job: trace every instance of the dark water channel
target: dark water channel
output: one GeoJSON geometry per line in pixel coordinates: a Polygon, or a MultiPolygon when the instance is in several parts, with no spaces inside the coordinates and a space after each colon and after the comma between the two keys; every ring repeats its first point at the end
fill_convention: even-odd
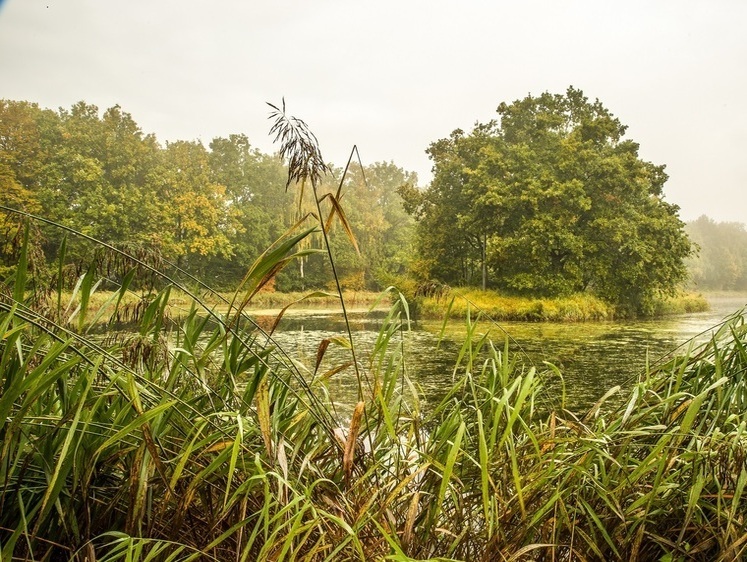
{"type": "MultiPolygon", "coordinates": [[[[647,359],[651,366],[665,359],[672,353],[685,350],[689,341],[702,342],[709,338],[714,328],[725,318],[747,305],[747,295],[710,297],[711,308],[708,312],[674,316],[662,319],[619,322],[563,323],[530,323],[504,322],[497,325],[482,321],[478,326],[477,333],[488,333],[495,345],[502,349],[505,339],[509,337],[509,349],[525,367],[545,368],[544,361],[559,367],[565,381],[568,407],[581,412],[592,405],[610,388],[617,385],[628,388],[645,372],[647,359]]],[[[407,374],[420,388],[425,404],[437,402],[451,387],[455,361],[465,335],[465,321],[456,319],[448,323],[444,340],[437,348],[442,323],[438,321],[421,321],[413,324],[410,332],[405,334],[401,344],[407,359],[407,374]]],[[[313,366],[320,340],[345,335],[345,327],[340,313],[305,311],[301,314],[287,315],[281,322],[275,338],[287,353],[306,365],[313,366]]],[[[383,320],[383,312],[351,314],[354,340],[365,375],[368,353],[373,346],[383,320]]],[[[356,401],[356,382],[351,368],[335,375],[330,381],[331,394],[344,410],[356,401]]],[[[332,345],[328,349],[321,371],[346,362],[351,357],[348,350],[332,345]]],[[[561,385],[550,382],[550,392],[560,394],[561,385]]],[[[618,399],[624,399],[624,391],[618,399]]]]}

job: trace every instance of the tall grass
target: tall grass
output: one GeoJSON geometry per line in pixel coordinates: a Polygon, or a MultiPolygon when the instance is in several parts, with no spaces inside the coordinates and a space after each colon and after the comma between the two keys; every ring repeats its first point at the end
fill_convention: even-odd
{"type": "MultiPolygon", "coordinates": [[[[28,259],[22,246],[14,276],[5,286],[0,304],[0,441],[0,554],[2,559],[153,560],[416,560],[442,558],[461,560],[738,560],[747,550],[746,501],[747,327],[741,314],[724,324],[711,342],[652,370],[634,384],[628,400],[611,412],[599,406],[586,413],[570,413],[543,385],[558,372],[523,366],[506,348],[498,349],[477,333],[471,320],[453,372],[455,383],[447,398],[429,411],[418,410],[418,390],[407,378],[408,359],[401,344],[408,325],[407,302],[396,298],[369,358],[360,365],[372,382],[359,405],[337,413],[325,383],[337,373],[296,364],[233,308],[222,314],[193,311],[176,323],[164,318],[170,287],[151,300],[130,336],[109,339],[88,335],[85,322],[63,325],[29,305],[28,259]]],[[[290,257],[291,245],[272,260],[290,257]]],[[[80,283],[81,291],[93,291],[94,283],[80,283]]],[[[261,279],[270,263],[253,271],[261,279]]],[[[327,347],[320,341],[319,360],[327,347]]]]}
{"type": "MultiPolygon", "coordinates": [[[[329,344],[353,347],[352,337],[320,341],[314,365],[299,364],[244,314],[247,306],[274,274],[303,253],[297,246],[315,230],[301,225],[266,251],[249,270],[235,296],[226,301],[189,289],[197,283],[183,272],[168,273],[110,246],[101,246],[118,256],[116,276],[98,259],[73,279],[50,278],[39,299],[41,268],[21,235],[14,272],[0,287],[0,560],[100,560],[104,561],[279,560],[739,560],[747,553],[747,504],[743,497],[747,480],[747,326],[741,314],[726,322],[710,343],[654,368],[637,379],[620,407],[604,408],[604,400],[621,389],[610,389],[589,412],[570,412],[546,383],[562,376],[556,368],[526,366],[505,346],[497,349],[466,315],[467,331],[452,372],[453,388],[439,404],[422,411],[418,387],[409,379],[406,341],[410,305],[393,289],[392,304],[372,351],[323,371],[321,364],[329,344]],[[98,314],[115,320],[139,274],[158,277],[160,287],[137,311],[132,332],[90,333],[98,314]],[[358,403],[341,407],[330,394],[327,382],[355,366],[358,403]],[[169,317],[170,291],[183,293],[192,306],[183,318],[169,317]],[[99,278],[120,279],[119,288],[92,310],[99,278]],[[63,315],[63,295],[75,292],[75,308],[63,315]]],[[[30,223],[43,219],[3,208],[30,223]]],[[[63,271],[65,251],[52,271],[63,271]]],[[[318,207],[318,229],[327,225],[318,207]]]]}
{"type": "MultiPolygon", "coordinates": [[[[422,285],[418,287],[410,287],[410,293],[417,298],[418,312],[424,316],[440,318],[448,311],[455,316],[464,316],[469,308],[478,309],[494,320],[507,321],[523,321],[576,322],[612,320],[622,316],[615,306],[588,293],[581,293],[565,297],[547,298],[535,298],[503,295],[494,291],[484,291],[467,288],[457,288],[453,289],[436,285],[422,285]]],[[[663,297],[655,302],[652,316],[701,312],[708,309],[708,301],[701,295],[684,293],[673,297],[663,297]]]]}

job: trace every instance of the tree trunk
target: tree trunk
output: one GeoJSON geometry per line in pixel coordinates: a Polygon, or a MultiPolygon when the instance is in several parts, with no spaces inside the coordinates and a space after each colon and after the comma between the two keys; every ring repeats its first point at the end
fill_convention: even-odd
{"type": "Polygon", "coordinates": [[[487,282],[487,264],[486,260],[487,248],[487,235],[483,234],[481,246],[481,268],[482,272],[481,287],[484,292],[486,290],[487,282]]]}

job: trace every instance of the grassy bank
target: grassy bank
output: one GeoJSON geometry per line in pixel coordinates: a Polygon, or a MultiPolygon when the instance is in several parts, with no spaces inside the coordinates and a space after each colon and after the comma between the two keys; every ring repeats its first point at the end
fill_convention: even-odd
{"type": "MultiPolygon", "coordinates": [[[[262,291],[253,296],[248,306],[248,310],[278,310],[297,303],[298,307],[306,309],[320,308],[329,309],[340,309],[340,298],[334,293],[317,291],[311,292],[292,292],[262,291]],[[308,294],[316,295],[309,299],[308,294]]],[[[381,301],[381,293],[372,291],[352,291],[344,290],[342,296],[350,309],[367,309],[381,301]]],[[[228,299],[233,295],[223,294],[228,299]]]]}
{"type": "MultiPolygon", "coordinates": [[[[475,312],[479,311],[496,321],[522,321],[577,322],[611,320],[618,318],[615,307],[589,294],[578,294],[567,298],[539,299],[500,295],[496,292],[460,288],[434,296],[418,297],[415,302],[418,316],[438,320],[448,313],[454,318],[465,317],[468,310],[475,312]]],[[[311,310],[340,310],[340,300],[337,295],[321,291],[308,293],[297,292],[287,293],[272,291],[260,291],[247,303],[245,309],[249,314],[276,315],[288,306],[288,312],[311,310]]],[[[114,304],[120,298],[114,291],[97,291],[90,294],[86,303],[86,321],[108,322],[113,319],[127,324],[137,318],[156,294],[128,292],[115,309],[114,304]]],[[[708,300],[700,294],[684,293],[679,296],[660,300],[656,304],[653,317],[704,311],[708,309],[708,300]]],[[[366,310],[373,306],[384,307],[390,299],[381,299],[381,293],[369,291],[343,291],[343,297],[349,310],[366,310]]],[[[179,289],[171,289],[165,312],[166,317],[173,319],[187,315],[192,307],[198,304],[193,296],[179,289]]],[[[63,323],[74,323],[78,321],[82,295],[78,292],[65,291],[60,298],[63,323]]],[[[196,299],[219,312],[225,312],[234,294],[207,292],[196,299]]],[[[48,307],[54,307],[58,297],[52,294],[48,302],[48,307]]]]}
{"type": "MultiPolygon", "coordinates": [[[[586,293],[580,293],[569,297],[557,298],[530,298],[502,295],[494,291],[484,291],[466,288],[455,288],[433,295],[418,297],[418,313],[428,318],[439,318],[448,312],[457,317],[464,316],[469,309],[474,312],[478,310],[495,320],[508,321],[530,321],[573,322],[611,320],[622,316],[613,305],[586,293]]],[[[689,293],[661,299],[657,301],[653,315],[658,316],[696,312],[708,310],[708,302],[702,295],[689,293]]]]}
{"type": "MultiPolygon", "coordinates": [[[[84,296],[80,291],[65,290],[60,294],[58,320],[64,325],[78,324],[81,320],[81,311],[84,311],[83,323],[105,324],[109,322],[124,323],[131,323],[137,320],[157,296],[157,292],[130,291],[121,295],[114,291],[94,291],[84,296]]],[[[248,314],[276,315],[288,306],[290,312],[297,310],[340,310],[340,299],[336,294],[320,292],[303,293],[299,292],[284,293],[272,291],[261,291],[254,295],[244,308],[248,314]]],[[[164,316],[169,319],[178,319],[187,316],[194,306],[208,308],[220,312],[226,312],[235,295],[208,291],[201,295],[196,295],[173,287],[169,293],[168,301],[164,308],[164,316]]],[[[388,301],[381,298],[381,293],[366,291],[343,291],[343,298],[351,310],[367,310],[373,306],[385,306],[388,301]]],[[[47,310],[57,310],[58,294],[52,294],[45,301],[47,310]]],[[[235,304],[242,303],[240,294],[235,304]]]]}

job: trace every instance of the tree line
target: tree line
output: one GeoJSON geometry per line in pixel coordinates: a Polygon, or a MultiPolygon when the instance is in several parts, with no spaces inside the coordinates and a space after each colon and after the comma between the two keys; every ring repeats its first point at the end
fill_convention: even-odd
{"type": "MultiPolygon", "coordinates": [[[[705,216],[686,226],[679,217],[677,206],[664,201],[665,167],[641,160],[637,143],[625,137],[626,127],[597,100],[592,102],[572,86],[563,94],[546,93],[499,105],[498,118],[433,142],[427,151],[433,163],[433,180],[425,190],[417,187],[417,176],[389,162],[362,166],[352,158],[345,170],[331,165],[319,191],[337,193],[361,252],[357,251],[342,232],[332,232],[331,242],[344,286],[356,289],[378,289],[402,274],[419,281],[493,288],[509,294],[555,297],[587,290],[630,311],[645,312],[659,296],[672,293],[689,278],[700,289],[747,289],[747,235],[742,224],[713,222],[705,216]]],[[[49,110],[27,101],[0,100],[0,191],[3,203],[44,217],[120,248],[161,256],[217,287],[234,287],[261,252],[308,213],[316,212],[309,192],[286,186],[287,168],[279,157],[255,150],[245,133],[213,138],[206,147],[199,141],[159,142],[154,135],[144,133],[129,113],[116,106],[102,111],[82,101],[67,109],[49,110]]],[[[277,277],[279,290],[321,288],[329,283],[325,255],[313,252],[277,277]]],[[[38,232],[39,244],[46,256],[53,256],[62,243],[59,229],[38,232]]],[[[0,247],[0,267],[9,267],[13,222],[0,215],[4,243],[0,247]]],[[[83,243],[68,251],[72,260],[87,250],[83,243]]],[[[310,243],[321,246],[320,237],[310,243]]]]}
{"type": "Polygon", "coordinates": [[[696,253],[688,259],[687,264],[690,272],[692,285],[697,289],[706,290],[735,291],[747,291],[747,231],[744,224],[736,222],[718,222],[704,215],[686,225],[686,231],[696,247],[696,253]]]}
{"type": "MultiPolygon", "coordinates": [[[[264,154],[252,147],[246,134],[236,134],[212,139],[206,148],[199,140],[159,143],[155,135],[144,133],[130,114],[115,106],[101,113],[95,105],[79,102],[69,109],[49,110],[27,101],[0,100],[0,189],[4,204],[34,213],[115,246],[157,255],[186,269],[214,285],[227,288],[236,284],[259,254],[312,209],[307,196],[286,187],[287,169],[277,156],[264,154]]],[[[332,232],[332,242],[339,251],[338,267],[346,284],[354,288],[379,288],[384,272],[403,272],[411,252],[409,238],[413,220],[405,213],[396,189],[406,183],[415,185],[417,177],[392,163],[377,163],[362,167],[354,161],[346,174],[342,188],[347,219],[358,237],[359,254],[332,232]]],[[[277,281],[278,288],[289,290],[323,287],[327,280],[322,253],[306,256],[298,269],[284,271],[277,281]]],[[[61,242],[59,230],[40,232],[41,245],[48,256],[55,253],[61,242]]],[[[333,166],[319,189],[337,191],[343,171],[333,166]]],[[[12,222],[0,216],[6,242],[11,235],[12,222]]],[[[85,252],[85,244],[68,251],[85,252]]]]}

